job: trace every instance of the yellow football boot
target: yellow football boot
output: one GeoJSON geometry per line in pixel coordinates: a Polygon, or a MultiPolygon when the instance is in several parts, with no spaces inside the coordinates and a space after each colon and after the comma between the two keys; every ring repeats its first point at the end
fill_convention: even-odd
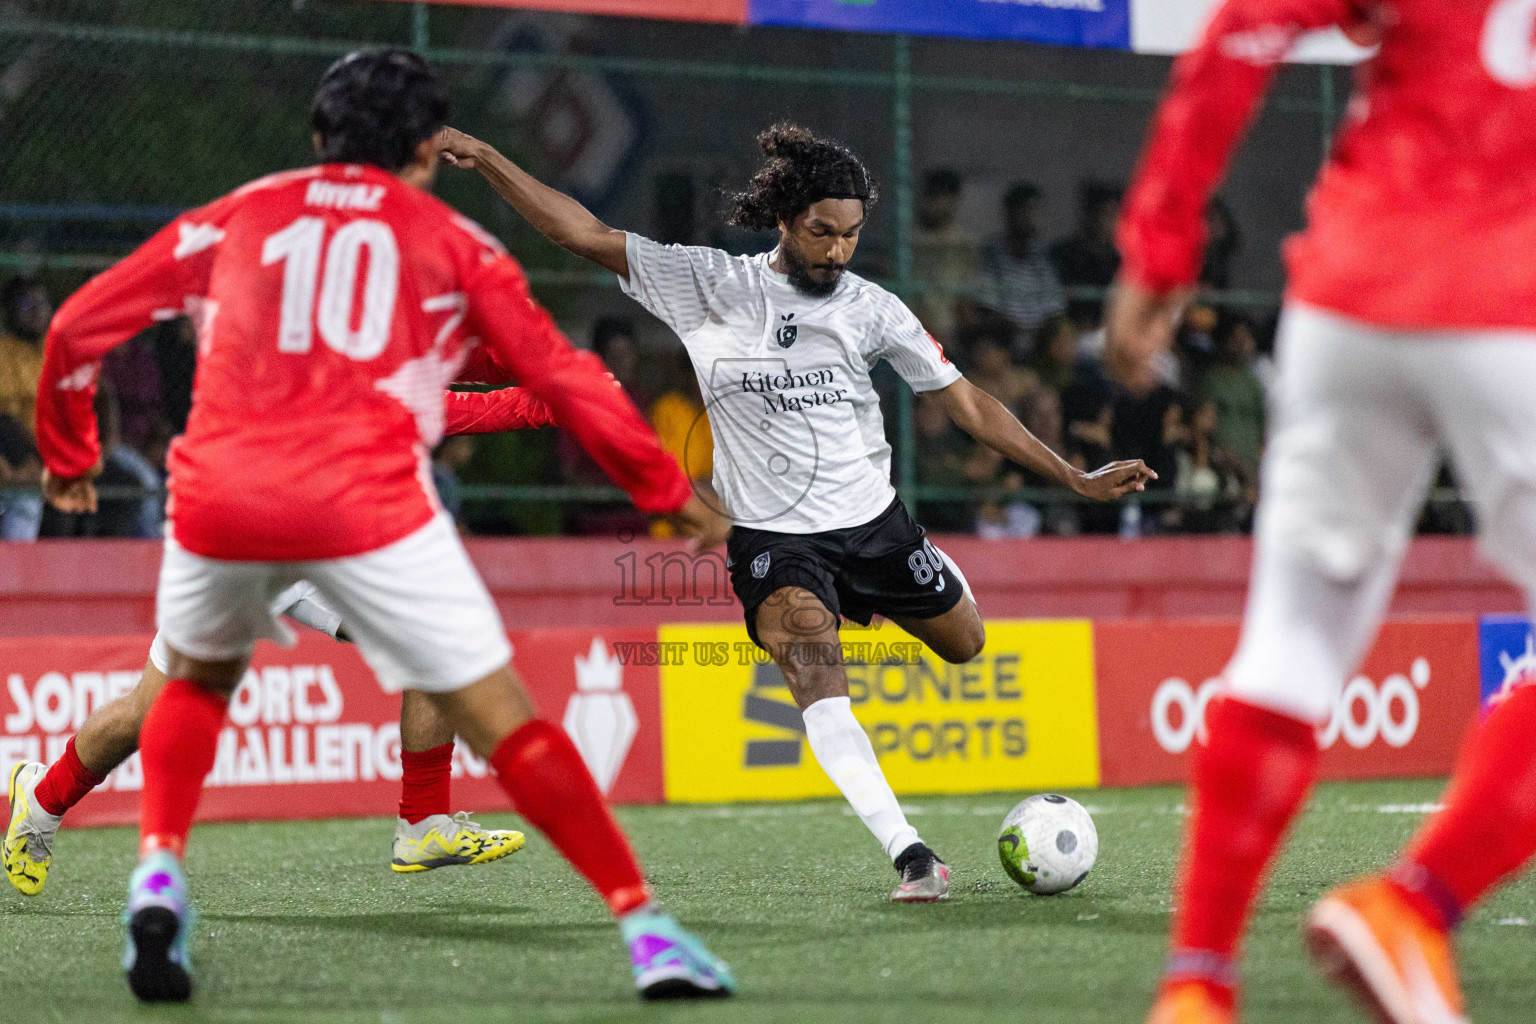
{"type": "Polygon", "coordinates": [[[25,895],[37,895],[45,885],[51,860],[51,849],[61,818],[47,813],[37,806],[33,797],[33,789],[46,773],[46,766],[36,762],[23,762],[13,767],[9,782],[9,801],[11,814],[0,855],[8,878],[13,886],[25,895]]]}
{"type": "Polygon", "coordinates": [[[511,830],[487,830],[470,820],[468,811],[451,815],[432,815],[413,825],[399,818],[393,844],[392,871],[403,873],[414,873],[447,866],[484,864],[507,857],[523,847],[526,841],[523,833],[511,830]]]}

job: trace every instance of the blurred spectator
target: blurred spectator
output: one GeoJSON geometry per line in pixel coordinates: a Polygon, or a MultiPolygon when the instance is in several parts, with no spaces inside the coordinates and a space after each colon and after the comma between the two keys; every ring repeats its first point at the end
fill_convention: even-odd
{"type": "Polygon", "coordinates": [[[592,350],[604,363],[636,406],[644,411],[650,404],[650,397],[638,383],[640,355],[633,322],[625,317],[605,317],[597,322],[593,327],[592,350]]]}
{"type": "Polygon", "coordinates": [[[1231,288],[1230,275],[1231,261],[1242,248],[1242,238],[1230,208],[1220,197],[1214,197],[1207,208],[1205,218],[1207,237],[1203,264],[1199,280],[1202,285],[1215,289],[1224,290],[1231,288]]]}
{"type": "Polygon", "coordinates": [[[1039,243],[1039,189],[1030,182],[1017,182],[1008,189],[1003,198],[1004,234],[1002,239],[990,243],[982,253],[981,275],[977,287],[977,303],[1007,320],[1026,342],[1041,321],[1066,309],[1066,299],[1057,273],[1041,251],[1039,243]]]}
{"type": "Polygon", "coordinates": [[[670,172],[658,176],[655,183],[654,239],[664,244],[696,245],[697,234],[695,185],[692,175],[681,172],[670,172]]]}
{"type": "Polygon", "coordinates": [[[161,412],[173,435],[184,433],[191,406],[191,397],[196,365],[197,349],[197,336],[189,317],[178,317],[158,325],[153,336],[153,348],[158,368],[158,393],[160,397],[161,412]]]}
{"type": "MultiPolygon", "coordinates": [[[[15,487],[35,487],[40,483],[42,467],[31,433],[15,417],[0,414],[0,488],[15,487]]],[[[0,491],[0,540],[15,541],[32,541],[37,539],[43,514],[43,503],[40,494],[0,491]]]]}
{"type": "Polygon", "coordinates": [[[936,168],[925,175],[916,206],[916,227],[912,243],[912,268],[915,279],[925,284],[941,286],[939,290],[920,291],[913,310],[930,334],[947,346],[953,344],[958,326],[966,319],[965,307],[969,301],[961,292],[975,281],[979,263],[979,248],[976,240],[955,222],[963,186],[961,176],[952,168],[936,168]]]}
{"type": "Polygon", "coordinates": [[[1000,325],[975,327],[964,332],[962,347],[969,353],[967,378],[976,386],[989,394],[1011,410],[1016,410],[1021,399],[1042,386],[1033,371],[1013,366],[1008,345],[1008,332],[1000,325]]]}
{"type": "MultiPolygon", "coordinates": [[[[919,485],[941,487],[962,487],[973,482],[966,473],[973,446],[968,436],[955,427],[942,407],[930,395],[918,395],[913,402],[916,480],[919,485]]],[[[925,526],[937,531],[970,532],[975,528],[974,515],[964,501],[923,501],[917,505],[917,517],[925,526]]]]}
{"type": "MultiPolygon", "coordinates": [[[[1120,188],[1087,179],[1080,184],[1079,203],[1079,224],[1074,234],[1061,239],[1050,248],[1050,258],[1060,282],[1068,288],[1079,287],[1108,288],[1119,268],[1120,258],[1115,242],[1115,230],[1122,194],[1120,188]]],[[[1097,326],[1102,317],[1103,300],[1073,300],[1068,307],[1068,314],[1083,327],[1097,326]]]]}
{"type": "MultiPolygon", "coordinates": [[[[1021,400],[1017,411],[1023,425],[1055,452],[1066,457],[1067,449],[1062,401],[1058,391],[1048,387],[1039,387],[1021,400]]],[[[1037,532],[1055,536],[1074,536],[1083,530],[1078,506],[1068,501],[1048,501],[1037,509],[1040,520],[1037,532]]],[[[1053,487],[1053,482],[1023,472],[1023,481],[1026,485],[1037,488],[1053,487]]]]}
{"type": "MultiPolygon", "coordinates": [[[[1158,475],[1158,479],[1148,482],[1147,490],[1174,489],[1177,481],[1177,447],[1187,440],[1187,431],[1177,393],[1166,385],[1160,384],[1144,394],[1137,394],[1117,388],[1114,395],[1111,431],[1113,458],[1118,459],[1141,459],[1158,475]]],[[[1141,518],[1137,532],[1154,532],[1146,518],[1141,518]]]]}
{"type": "Polygon", "coordinates": [[[1064,456],[1080,469],[1093,469],[1108,462],[1113,449],[1114,395],[1108,382],[1098,372],[1086,372],[1078,375],[1062,394],[1062,415],[1064,426],[1064,456]]]}
{"type": "Polygon", "coordinates": [[[53,313],[51,301],[41,281],[32,276],[18,275],[10,280],[0,294],[0,414],[11,416],[31,434],[35,429],[36,392],[42,365],[42,342],[53,313]]]}
{"type": "Polygon", "coordinates": [[[1213,362],[1200,379],[1198,394],[1201,400],[1213,405],[1216,419],[1211,439],[1213,444],[1231,458],[1247,483],[1256,482],[1263,449],[1265,422],[1265,401],[1264,390],[1252,368],[1256,344],[1251,322],[1239,314],[1228,314],[1218,323],[1213,338],[1213,362]]]}
{"type": "Polygon", "coordinates": [[[1264,390],[1267,401],[1272,396],[1277,373],[1275,358],[1275,345],[1280,315],[1278,310],[1272,310],[1253,321],[1257,352],[1252,364],[1253,371],[1264,390]]]}
{"type": "MultiPolygon", "coordinates": [[[[665,448],[679,463],[690,480],[709,483],[712,477],[714,448],[711,426],[691,360],[685,349],[679,347],[671,387],[656,400],[649,413],[649,420],[665,448]]],[[[676,535],[671,523],[659,518],[650,524],[650,536],[658,538],[668,538],[676,535]]]]}
{"type": "Polygon", "coordinates": [[[99,438],[103,455],[102,470],[96,479],[97,491],[102,492],[96,513],[64,514],[49,506],[44,513],[41,535],[48,537],[155,538],[163,534],[164,500],[159,491],[163,484],[162,472],[141,452],[123,442],[118,403],[110,386],[105,384],[98,389],[95,402],[99,438]],[[142,491],[147,493],[113,495],[114,490],[142,491]]]}
{"type": "Polygon", "coordinates": [[[703,401],[694,369],[686,350],[679,347],[674,385],[655,402],[650,411],[649,420],[666,450],[675,457],[691,480],[708,480],[712,477],[714,448],[711,426],[703,401]]]}
{"type": "MultiPolygon", "coordinates": [[[[639,367],[639,352],[632,321],[621,317],[609,317],[598,321],[593,330],[592,350],[599,356],[635,406],[643,412],[650,407],[649,397],[636,384],[639,367]]],[[[648,517],[627,503],[569,502],[566,506],[566,533],[580,535],[613,534],[622,531],[644,534],[650,525],[648,517]]],[[[570,486],[613,487],[611,480],[569,431],[560,431],[556,446],[561,482],[570,486]]]]}
{"type": "Polygon", "coordinates": [[[1078,339],[1075,327],[1068,317],[1058,314],[1043,321],[1036,330],[1034,342],[1026,365],[1036,376],[1041,384],[1061,396],[1071,386],[1078,374],[1078,339]]]}
{"type": "Polygon", "coordinates": [[[1218,467],[1212,443],[1217,417],[1214,403],[1198,401],[1188,411],[1189,421],[1185,441],[1176,454],[1178,467],[1174,489],[1179,499],[1179,505],[1165,512],[1164,521],[1167,527],[1195,533],[1218,532],[1222,510],[1216,504],[1224,496],[1229,496],[1228,480],[1218,467]]]}
{"type": "Polygon", "coordinates": [[[445,438],[434,452],[432,464],[432,478],[443,508],[450,514],[456,523],[460,522],[463,503],[461,484],[458,473],[470,460],[474,452],[474,437],[469,435],[456,435],[445,438]]]}
{"type": "Polygon", "coordinates": [[[109,381],[117,400],[121,422],[121,431],[124,442],[136,448],[141,447],[149,436],[156,417],[161,414],[160,371],[156,340],[161,328],[157,325],[137,335],[109,352],[103,360],[103,378],[109,381]]]}

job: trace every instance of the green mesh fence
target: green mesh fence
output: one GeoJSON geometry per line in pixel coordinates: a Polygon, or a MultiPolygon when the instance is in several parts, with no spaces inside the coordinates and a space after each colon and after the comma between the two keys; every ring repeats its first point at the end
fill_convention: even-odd
{"type": "MultiPolygon", "coordinates": [[[[924,167],[948,161],[987,172],[1003,158],[970,154],[965,132],[974,118],[976,152],[996,146],[997,124],[1040,136],[1021,144],[1020,177],[1048,164],[1059,179],[1077,172],[1124,177],[1166,72],[1166,61],[1038,47],[561,17],[478,7],[336,0],[18,0],[0,24],[0,280],[13,270],[40,273],[57,301],[176,214],[269,171],[312,162],[306,115],[314,83],[330,61],[358,44],[412,45],[425,53],[451,85],[457,125],[489,140],[556,185],[585,188],[585,197],[614,224],[653,233],[679,230],[661,222],[665,181],[686,185],[688,240],[748,248],[762,243],[719,232],[716,195],[751,169],[751,131],[773,116],[799,117],[855,146],[885,185],[885,197],[870,224],[857,268],[909,297],[957,286],[918,280],[913,273],[914,189],[924,167]],[[598,183],[582,180],[560,161],[564,142],[615,122],[631,134],[598,183]]],[[[564,502],[618,497],[612,490],[562,486],[550,431],[483,440],[460,473],[476,525],[495,531],[550,532],[561,528],[564,502]]],[[[1269,140],[1242,180],[1246,194],[1276,193],[1291,222],[1339,113],[1337,70],[1296,68],[1283,75],[1256,132],[1269,140]]],[[[602,312],[628,312],[611,279],[541,240],[474,175],[448,172],[437,185],[440,196],[499,235],[529,270],[541,299],[578,338],[602,312]]],[[[996,488],[921,487],[916,469],[910,392],[900,384],[891,390],[898,484],[909,501],[958,502],[1000,496],[996,488]]],[[[1278,273],[1270,268],[1216,298],[1230,306],[1264,310],[1277,304],[1278,273]]],[[[1014,492],[1036,500],[1068,501],[1070,496],[1014,492]]]]}

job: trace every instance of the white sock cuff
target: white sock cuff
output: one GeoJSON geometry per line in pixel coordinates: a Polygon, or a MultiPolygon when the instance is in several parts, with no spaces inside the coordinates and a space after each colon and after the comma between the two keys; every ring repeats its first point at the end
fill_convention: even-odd
{"type": "Polygon", "coordinates": [[[802,717],[808,736],[813,728],[823,730],[844,726],[851,720],[857,726],[857,720],[851,712],[851,696],[822,698],[803,710],[802,717]]]}

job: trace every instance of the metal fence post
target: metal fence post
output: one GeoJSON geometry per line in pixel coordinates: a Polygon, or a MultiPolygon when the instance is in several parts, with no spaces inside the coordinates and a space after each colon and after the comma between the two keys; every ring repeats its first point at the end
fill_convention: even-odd
{"type": "Polygon", "coordinates": [[[1321,93],[1320,97],[1322,153],[1325,162],[1330,153],[1337,118],[1334,73],[1334,68],[1330,65],[1325,63],[1320,65],[1320,79],[1321,93]]]}
{"type": "MultiPolygon", "coordinates": [[[[913,208],[911,109],[912,76],[910,62],[910,37],[898,34],[893,40],[893,97],[892,116],[894,149],[893,188],[896,208],[895,261],[895,283],[897,292],[904,301],[909,301],[913,274],[912,248],[913,208]]],[[[913,509],[915,498],[915,436],[913,422],[913,394],[904,382],[897,389],[897,444],[898,490],[904,503],[913,509]]]]}
{"type": "Polygon", "coordinates": [[[413,4],[411,26],[412,40],[411,45],[413,50],[422,54],[430,48],[429,17],[429,4],[424,0],[416,0],[413,4]]]}

